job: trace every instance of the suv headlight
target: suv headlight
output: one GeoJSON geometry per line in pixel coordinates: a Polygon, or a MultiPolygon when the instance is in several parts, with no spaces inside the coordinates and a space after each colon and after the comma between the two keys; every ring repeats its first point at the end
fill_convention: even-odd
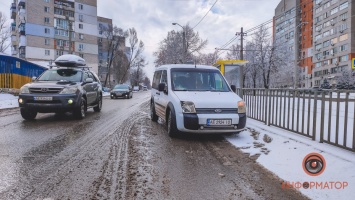
{"type": "Polygon", "coordinates": [[[183,113],[196,113],[196,111],[194,103],[189,101],[181,101],[181,105],[183,113]]]}
{"type": "Polygon", "coordinates": [[[29,94],[30,92],[29,93],[29,88],[26,86],[22,86],[20,89],[20,94],[29,94]]]}
{"type": "Polygon", "coordinates": [[[74,94],[78,91],[78,87],[76,86],[72,86],[74,87],[67,87],[63,89],[60,93],[61,94],[74,94]]]}
{"type": "Polygon", "coordinates": [[[238,113],[246,113],[246,106],[244,101],[238,101],[238,113]]]}

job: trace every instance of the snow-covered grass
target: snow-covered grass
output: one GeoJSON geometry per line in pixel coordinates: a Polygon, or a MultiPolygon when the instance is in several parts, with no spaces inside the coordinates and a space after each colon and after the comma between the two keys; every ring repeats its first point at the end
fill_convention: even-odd
{"type": "Polygon", "coordinates": [[[317,188],[308,189],[300,188],[299,191],[312,199],[353,199],[353,192],[355,189],[355,153],[333,146],[324,143],[320,143],[311,139],[276,127],[268,126],[261,122],[252,119],[248,119],[247,124],[249,130],[243,132],[238,135],[226,137],[228,141],[250,155],[261,154],[256,161],[282,179],[286,182],[294,183],[299,182],[316,182],[325,184],[325,182],[347,182],[348,186],[343,189],[329,189],[315,189],[317,188]],[[305,173],[302,166],[303,160],[306,155],[313,152],[320,153],[326,161],[326,167],[324,172],[318,176],[310,176],[305,173]]]}
{"type": "Polygon", "coordinates": [[[11,94],[1,93],[0,94],[0,109],[9,108],[17,107],[19,106],[18,103],[18,97],[11,94]]]}

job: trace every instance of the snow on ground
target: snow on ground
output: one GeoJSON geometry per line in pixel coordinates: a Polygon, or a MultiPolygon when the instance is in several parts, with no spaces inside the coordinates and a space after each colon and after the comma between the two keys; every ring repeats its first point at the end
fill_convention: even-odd
{"type": "Polygon", "coordinates": [[[254,120],[248,119],[247,124],[248,130],[243,132],[238,135],[226,137],[228,141],[243,151],[252,155],[261,154],[256,161],[285,181],[283,182],[296,183],[302,183],[306,182],[315,184],[311,189],[298,188],[301,192],[312,199],[353,199],[353,192],[355,189],[355,153],[330,145],[313,141],[309,138],[275,127],[265,125],[264,123],[254,120]],[[322,154],[326,162],[326,167],[323,173],[318,176],[310,176],[305,173],[302,166],[303,160],[306,155],[313,152],[322,154]],[[329,187],[315,187],[316,183],[324,185],[327,183],[329,187]],[[348,185],[343,189],[335,189],[340,187],[346,181],[348,185]]]}
{"type": "Polygon", "coordinates": [[[103,92],[103,97],[108,96],[110,96],[110,92],[103,92]]]}
{"type": "Polygon", "coordinates": [[[18,97],[10,94],[0,93],[0,109],[9,108],[17,107],[19,106],[18,103],[18,97]]]}

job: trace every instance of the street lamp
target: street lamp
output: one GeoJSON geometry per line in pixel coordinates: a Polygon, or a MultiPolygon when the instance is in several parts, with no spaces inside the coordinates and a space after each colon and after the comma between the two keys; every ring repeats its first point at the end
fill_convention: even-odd
{"type": "MultiPolygon", "coordinates": [[[[294,77],[295,75],[294,88],[297,89],[298,87],[298,69],[299,71],[298,62],[298,48],[296,47],[299,47],[298,42],[299,44],[299,40],[298,39],[296,44],[295,42],[295,66],[294,77]]],[[[302,22],[296,26],[295,29],[295,35],[297,39],[298,37],[298,27],[299,27],[304,24],[308,24],[308,22],[302,22]]]]}
{"type": "Polygon", "coordinates": [[[177,23],[172,23],[172,25],[176,25],[180,26],[183,30],[183,63],[185,63],[186,57],[186,50],[187,52],[186,47],[186,33],[184,27],[177,23]]]}

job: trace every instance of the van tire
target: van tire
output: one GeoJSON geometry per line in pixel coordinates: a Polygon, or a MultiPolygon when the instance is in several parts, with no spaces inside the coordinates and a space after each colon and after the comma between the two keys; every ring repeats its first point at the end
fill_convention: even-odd
{"type": "Polygon", "coordinates": [[[169,111],[167,118],[167,127],[168,135],[171,137],[177,137],[179,132],[176,125],[176,119],[175,112],[173,112],[170,108],[169,111]]]}
{"type": "Polygon", "coordinates": [[[158,117],[155,112],[155,107],[153,102],[151,102],[150,109],[151,120],[154,122],[157,122],[158,121],[158,117]]]}

